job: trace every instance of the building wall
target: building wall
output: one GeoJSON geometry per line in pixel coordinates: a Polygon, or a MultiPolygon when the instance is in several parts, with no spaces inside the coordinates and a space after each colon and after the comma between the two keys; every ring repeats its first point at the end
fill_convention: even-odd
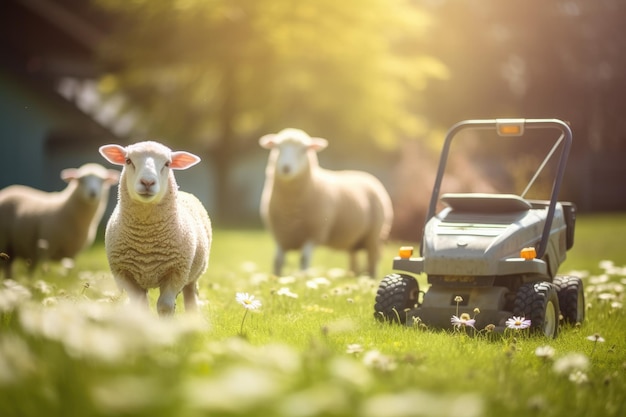
{"type": "MultiPolygon", "coordinates": [[[[47,86],[14,73],[0,66],[0,189],[13,184],[22,184],[46,191],[59,191],[66,185],[60,177],[60,170],[71,167],[78,167],[85,163],[92,162],[99,163],[108,168],[122,170],[106,162],[98,152],[99,146],[108,143],[118,143],[124,145],[130,142],[127,138],[119,138],[109,132],[47,86]]],[[[210,161],[203,160],[202,163],[186,171],[177,171],[176,176],[181,189],[194,193],[205,205],[210,213],[214,206],[214,185],[211,165],[210,161]]],[[[117,187],[112,187],[110,195],[110,199],[101,229],[114,207],[117,195],[117,187]]]]}
{"type": "Polygon", "coordinates": [[[43,143],[47,130],[51,128],[54,108],[45,104],[38,94],[26,85],[23,81],[0,68],[0,188],[16,183],[29,184],[44,186],[45,170],[43,164],[43,143]],[[45,111],[46,106],[51,111],[45,111]]]}

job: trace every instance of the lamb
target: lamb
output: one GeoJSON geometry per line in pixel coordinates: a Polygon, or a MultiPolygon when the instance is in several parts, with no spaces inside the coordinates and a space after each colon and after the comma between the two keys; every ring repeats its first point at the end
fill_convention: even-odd
{"type": "Polygon", "coordinates": [[[370,277],[375,276],[383,241],[388,237],[393,219],[393,211],[390,197],[379,180],[370,174],[360,171],[330,171],[320,167],[316,153],[329,145],[326,139],[311,137],[302,130],[289,128],[275,134],[269,134],[260,138],[259,142],[262,147],[270,150],[260,208],[262,219],[276,241],[276,252],[274,260],[274,274],[281,275],[286,252],[292,250],[301,250],[300,268],[304,270],[309,267],[313,250],[316,245],[324,245],[334,249],[349,251],[350,269],[358,273],[356,255],[358,250],[366,249],[368,265],[367,271],[370,277]]]}
{"type": "Polygon", "coordinates": [[[99,164],[89,163],[77,168],[69,168],[61,171],[61,178],[69,184],[61,192],[46,192],[23,185],[11,185],[0,191],[0,253],[4,253],[2,262],[5,277],[11,278],[13,260],[21,258],[29,262],[29,273],[32,275],[38,263],[47,260],[58,261],[64,258],[73,258],[83,249],[91,245],[95,238],[98,226],[107,204],[110,186],[118,181],[119,173],[115,170],[108,170],[99,164]]]}
{"type": "Polygon", "coordinates": [[[197,280],[207,270],[212,236],[211,222],[205,209],[199,200],[191,194],[179,190],[172,170],[184,170],[200,162],[199,156],[183,151],[173,151],[161,143],[147,140],[124,147],[113,144],[102,146],[99,150],[103,157],[113,164],[123,166],[118,189],[118,201],[105,229],[105,247],[109,264],[118,288],[125,291],[133,302],[148,306],[147,291],[152,288],[159,288],[160,294],[157,303],[157,311],[160,316],[174,315],[176,298],[182,290],[186,311],[197,311],[197,280]]]}

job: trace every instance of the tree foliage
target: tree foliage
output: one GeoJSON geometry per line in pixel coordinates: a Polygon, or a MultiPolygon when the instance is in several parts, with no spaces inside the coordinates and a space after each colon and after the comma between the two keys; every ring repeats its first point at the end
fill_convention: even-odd
{"type": "Polygon", "coordinates": [[[622,92],[626,85],[626,63],[621,32],[626,13],[626,3],[620,0],[600,0],[596,1],[564,0],[552,1],[532,0],[517,2],[492,0],[488,1],[448,1],[430,2],[431,6],[426,9],[434,21],[431,27],[432,42],[424,43],[424,52],[433,54],[449,68],[451,75],[445,82],[431,83],[425,94],[427,106],[423,108],[423,114],[435,123],[448,125],[464,118],[521,117],[558,117],[571,122],[575,137],[575,149],[579,152],[625,150],[626,123],[619,111],[626,103],[622,92]]]}
{"type": "Polygon", "coordinates": [[[218,148],[244,145],[261,134],[288,126],[303,128],[313,134],[350,142],[370,143],[379,148],[392,148],[398,138],[415,135],[422,127],[421,117],[412,111],[429,77],[447,77],[446,68],[433,58],[422,54],[417,46],[429,27],[429,17],[406,0],[318,0],[313,2],[286,0],[98,0],[102,6],[116,15],[116,29],[101,54],[110,74],[102,81],[107,90],[122,90],[144,109],[147,126],[172,139],[202,141],[218,148]]]}

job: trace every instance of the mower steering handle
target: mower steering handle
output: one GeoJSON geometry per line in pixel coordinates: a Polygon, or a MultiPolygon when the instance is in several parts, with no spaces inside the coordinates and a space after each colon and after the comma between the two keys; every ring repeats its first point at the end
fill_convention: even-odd
{"type": "MultiPolygon", "coordinates": [[[[556,129],[560,131],[564,141],[552,189],[546,222],[544,228],[540,245],[537,251],[537,258],[541,259],[545,253],[558,197],[572,140],[572,133],[568,124],[559,119],[499,119],[459,121],[449,129],[446,135],[428,211],[426,218],[426,223],[435,215],[436,207],[440,192],[441,185],[446,166],[449,151],[452,140],[461,130],[493,130],[501,136],[517,137],[522,136],[525,129],[556,129]],[[506,133],[502,133],[501,126],[518,127],[519,130],[511,129],[506,133]]],[[[421,253],[423,245],[420,245],[421,253]]]]}

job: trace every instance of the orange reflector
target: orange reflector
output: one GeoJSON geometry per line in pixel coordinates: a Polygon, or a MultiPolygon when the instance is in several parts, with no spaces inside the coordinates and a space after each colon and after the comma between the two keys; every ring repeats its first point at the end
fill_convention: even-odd
{"type": "Polygon", "coordinates": [[[523,129],[524,123],[523,119],[501,119],[497,121],[497,131],[500,136],[521,136],[523,133],[523,129]]]}
{"type": "Polygon", "coordinates": [[[536,258],[536,249],[533,247],[526,247],[528,248],[523,248],[520,252],[520,257],[526,260],[532,260],[536,258]]]}
{"type": "Polygon", "coordinates": [[[413,254],[414,248],[411,246],[401,246],[398,253],[400,258],[406,259],[410,258],[413,254]]]}

